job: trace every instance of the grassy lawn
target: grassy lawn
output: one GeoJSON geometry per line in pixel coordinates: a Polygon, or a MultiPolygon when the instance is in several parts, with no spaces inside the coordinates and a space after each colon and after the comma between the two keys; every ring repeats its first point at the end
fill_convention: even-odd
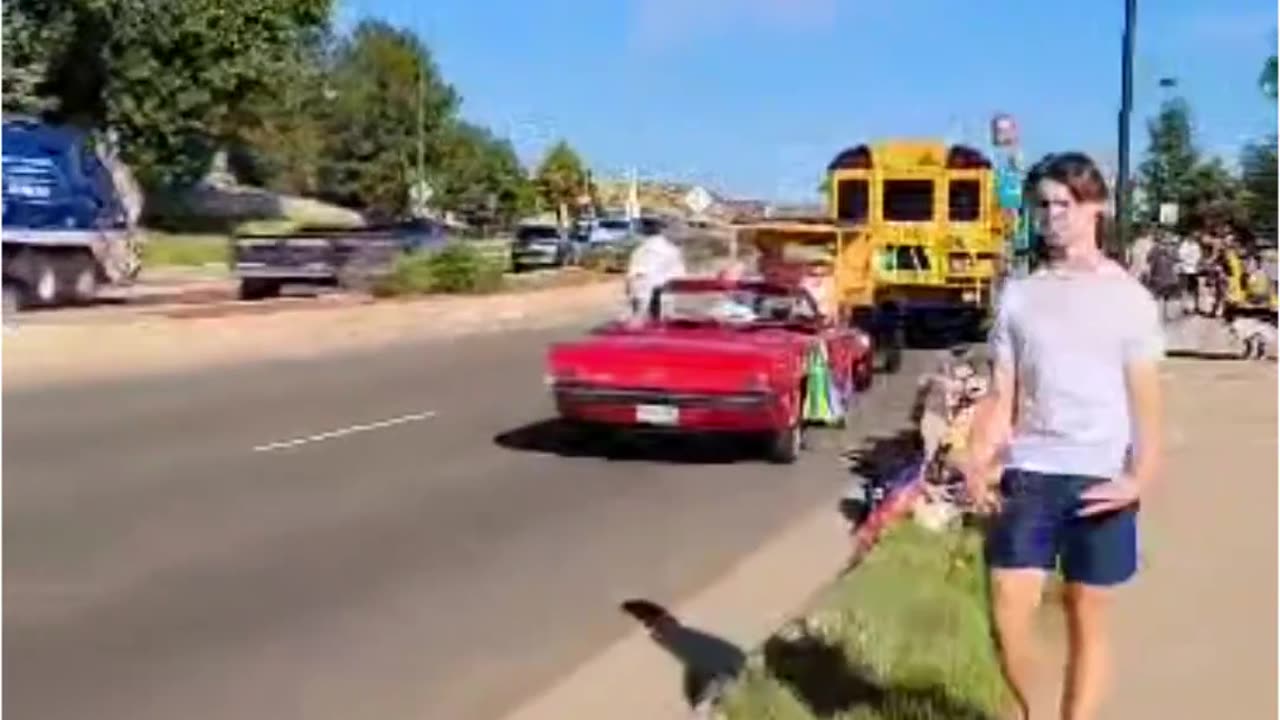
{"type": "Polygon", "coordinates": [[[229,239],[226,235],[209,234],[168,233],[160,231],[148,230],[142,250],[143,267],[178,266],[192,267],[218,263],[225,265],[228,259],[229,239]]]}
{"type": "Polygon", "coordinates": [[[889,533],[863,564],[828,591],[817,611],[780,631],[754,654],[743,677],[724,702],[723,716],[735,720],[807,720],[811,718],[837,718],[851,720],[958,720],[995,718],[1005,694],[990,636],[980,538],[973,531],[933,534],[907,521],[889,533]]]}

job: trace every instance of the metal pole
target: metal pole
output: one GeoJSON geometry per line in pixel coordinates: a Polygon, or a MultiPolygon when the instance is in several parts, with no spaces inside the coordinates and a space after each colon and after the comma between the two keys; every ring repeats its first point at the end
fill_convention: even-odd
{"type": "Polygon", "coordinates": [[[423,62],[420,58],[418,72],[416,138],[417,142],[416,165],[417,177],[416,181],[420,188],[424,178],[424,115],[425,93],[425,83],[423,62]]]}
{"type": "Polygon", "coordinates": [[[1136,22],[1137,0],[1125,0],[1124,31],[1122,45],[1122,90],[1118,124],[1118,167],[1115,191],[1115,206],[1118,250],[1122,250],[1128,246],[1131,232],[1129,215],[1130,195],[1129,167],[1130,163],[1130,118],[1132,106],[1133,80],[1134,32],[1136,22]]]}

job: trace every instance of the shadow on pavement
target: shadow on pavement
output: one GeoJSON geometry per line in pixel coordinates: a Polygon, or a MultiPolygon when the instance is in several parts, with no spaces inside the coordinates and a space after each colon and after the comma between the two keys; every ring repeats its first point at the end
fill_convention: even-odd
{"type": "Polygon", "coordinates": [[[765,444],[749,436],[733,434],[703,434],[655,435],[606,429],[583,429],[557,419],[547,419],[502,433],[494,438],[494,443],[505,449],[570,457],[600,458],[612,461],[638,461],[680,464],[728,464],[745,461],[765,462],[765,444]]]}
{"type": "Polygon", "coordinates": [[[869,670],[851,663],[842,649],[821,638],[806,634],[796,638],[773,637],[764,646],[765,664],[770,674],[792,690],[799,699],[806,704],[815,716],[827,718],[860,710],[871,710],[881,717],[946,718],[950,720],[994,720],[990,714],[965,702],[955,699],[942,687],[937,685],[917,687],[883,686],[876,681],[869,670]]]}
{"type": "Polygon", "coordinates": [[[1240,361],[1244,360],[1240,353],[1220,352],[1180,349],[1171,349],[1166,352],[1166,357],[1171,358],[1222,361],[1240,361]]]}
{"type": "Polygon", "coordinates": [[[684,667],[683,689],[685,698],[691,708],[699,708],[716,701],[726,684],[739,676],[746,664],[746,653],[734,644],[715,635],[684,625],[661,605],[644,599],[632,599],[621,603],[621,610],[632,617],[645,628],[656,643],[679,661],[684,667]]]}

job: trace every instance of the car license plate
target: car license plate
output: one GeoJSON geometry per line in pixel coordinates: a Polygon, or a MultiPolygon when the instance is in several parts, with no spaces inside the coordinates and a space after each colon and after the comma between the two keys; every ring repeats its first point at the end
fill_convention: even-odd
{"type": "Polygon", "coordinates": [[[654,425],[673,426],[679,423],[679,409],[673,406],[657,405],[638,405],[636,409],[636,420],[640,423],[654,425]]]}

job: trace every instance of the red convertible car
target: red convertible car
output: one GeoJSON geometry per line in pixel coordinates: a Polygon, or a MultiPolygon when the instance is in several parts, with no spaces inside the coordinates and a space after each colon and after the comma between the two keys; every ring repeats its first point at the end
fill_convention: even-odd
{"type": "Polygon", "coordinates": [[[736,432],[759,435],[768,440],[770,458],[776,462],[793,463],[802,447],[808,397],[818,388],[827,388],[826,407],[844,407],[872,381],[872,355],[869,338],[856,328],[842,327],[820,314],[811,296],[800,288],[762,282],[713,279],[687,279],[674,281],[659,291],[651,316],[638,321],[620,321],[602,326],[581,340],[553,345],[549,352],[549,382],[562,420],[586,429],[611,427],[643,430],[736,432]]]}

